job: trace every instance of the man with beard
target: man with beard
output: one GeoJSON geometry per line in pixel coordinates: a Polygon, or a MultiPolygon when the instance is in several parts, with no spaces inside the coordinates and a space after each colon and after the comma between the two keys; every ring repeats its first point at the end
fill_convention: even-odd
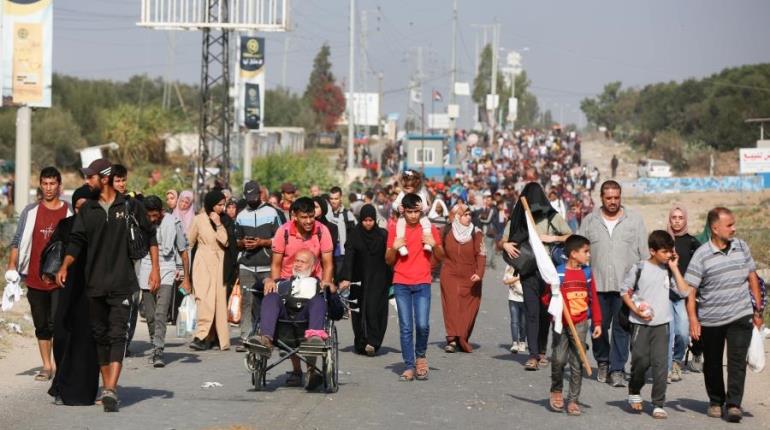
{"type": "MultiPolygon", "coordinates": [[[[278,280],[289,279],[297,273],[305,274],[307,264],[311,267],[311,276],[321,280],[321,287],[336,291],[332,282],[333,272],[333,263],[332,256],[333,246],[331,236],[328,229],[315,219],[315,205],[313,200],[308,197],[301,197],[294,202],[292,221],[286,223],[277,230],[272,242],[272,257],[270,277],[263,280],[264,296],[260,312],[260,335],[249,339],[249,343],[258,343],[271,350],[275,336],[275,329],[278,317],[285,311],[278,290],[278,280]],[[313,258],[306,257],[308,252],[313,258]]],[[[309,328],[304,335],[309,342],[323,341],[328,335],[324,330],[323,321],[326,306],[324,301],[322,312],[320,308],[321,304],[312,301],[304,305],[309,317],[309,328]]],[[[302,383],[302,375],[299,359],[292,356],[293,371],[286,384],[299,387],[302,383]]],[[[308,379],[307,390],[315,390],[322,382],[322,376],[317,372],[312,372],[308,379]]]]}
{"type": "MultiPolygon", "coordinates": [[[[238,237],[237,244],[240,251],[239,260],[239,274],[240,284],[244,290],[242,294],[240,330],[241,343],[252,335],[259,319],[260,312],[259,305],[260,298],[255,291],[270,274],[272,237],[281,225],[278,211],[267,203],[262,203],[260,197],[260,185],[255,181],[250,181],[245,184],[243,194],[247,206],[237,215],[236,220],[238,237]]],[[[245,352],[245,347],[241,344],[236,347],[236,352],[245,352]]]]}
{"type": "MultiPolygon", "coordinates": [[[[118,412],[117,386],[127,345],[127,335],[132,294],[139,290],[136,272],[128,251],[129,231],[127,220],[128,212],[125,197],[117,192],[113,185],[112,165],[107,159],[92,163],[99,175],[99,199],[87,201],[76,216],[63,262],[56,278],[58,286],[64,287],[68,277],[68,268],[78,259],[85,259],[86,294],[89,298],[89,310],[92,332],[97,345],[97,354],[104,386],[101,399],[105,412],[118,412]]],[[[148,286],[154,290],[159,288],[160,282],[159,256],[157,242],[143,205],[131,205],[131,213],[148,239],[152,268],[148,278],[148,286]]]]}
{"type": "Polygon", "coordinates": [[[597,381],[606,383],[609,372],[611,386],[619,387],[625,386],[624,375],[625,365],[628,360],[630,336],[618,323],[617,315],[622,303],[620,288],[625,275],[632,266],[649,255],[646,229],[643,220],[639,214],[621,204],[621,185],[615,181],[609,180],[601,184],[600,193],[602,205],[585,217],[577,233],[591,241],[592,267],[603,318],[601,336],[593,340],[594,356],[598,364],[597,381]]]}

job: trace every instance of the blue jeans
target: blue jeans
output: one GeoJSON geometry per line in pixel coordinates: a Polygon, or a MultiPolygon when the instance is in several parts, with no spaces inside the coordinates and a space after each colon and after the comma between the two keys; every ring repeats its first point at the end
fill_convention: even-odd
{"type": "Polygon", "coordinates": [[[592,340],[595,360],[599,363],[609,363],[609,372],[623,372],[629,355],[630,338],[630,334],[623,329],[617,322],[617,315],[622,303],[622,300],[619,293],[615,292],[599,292],[598,295],[602,316],[602,335],[598,338],[592,340]],[[610,326],[611,328],[611,346],[610,343],[610,326]]]}
{"type": "Polygon", "coordinates": [[[672,362],[676,361],[680,363],[683,361],[686,350],[689,343],[689,321],[686,309],[686,299],[671,302],[672,313],[672,317],[669,344],[668,365],[669,373],[672,369],[672,362]]]}
{"type": "Polygon", "coordinates": [[[400,342],[403,359],[407,369],[415,369],[415,357],[425,357],[427,348],[429,333],[429,318],[431,294],[431,284],[420,284],[414,285],[394,284],[394,295],[397,303],[400,334],[400,342]],[[415,341],[414,336],[413,332],[417,332],[415,341]]]}
{"type": "Polygon", "coordinates": [[[524,302],[517,302],[512,300],[508,300],[510,315],[510,323],[512,342],[522,342],[526,340],[526,315],[524,302]]]}

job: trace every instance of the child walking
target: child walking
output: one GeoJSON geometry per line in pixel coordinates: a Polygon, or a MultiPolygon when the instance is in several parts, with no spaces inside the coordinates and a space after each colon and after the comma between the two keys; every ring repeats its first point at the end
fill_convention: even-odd
{"type": "Polygon", "coordinates": [[[503,277],[503,282],[508,288],[508,303],[510,315],[510,325],[512,340],[511,353],[515,354],[521,352],[525,352],[527,347],[526,340],[526,317],[522,287],[519,276],[515,272],[513,267],[507,265],[503,277]]]}
{"type": "MultiPolygon", "coordinates": [[[[595,283],[587,266],[590,260],[590,241],[581,235],[571,235],[565,242],[565,253],[568,258],[567,262],[557,270],[562,276],[560,292],[564,302],[565,309],[574,325],[579,339],[585,349],[585,339],[591,324],[593,328],[591,337],[595,339],[601,336],[602,317],[595,283]]],[[[561,333],[553,332],[553,350],[551,368],[550,408],[555,411],[564,411],[563,389],[564,369],[568,362],[570,367],[570,379],[566,410],[569,415],[577,416],[582,414],[579,404],[579,397],[582,385],[583,371],[576,341],[567,328],[566,315],[563,315],[564,327],[561,333]]]]}
{"type": "Polygon", "coordinates": [[[631,340],[631,378],[629,383],[628,402],[631,409],[636,412],[641,412],[643,408],[640,392],[645,383],[647,370],[651,368],[653,381],[651,396],[653,407],[652,416],[657,419],[666,419],[668,415],[664,408],[667,383],[669,344],[669,327],[672,317],[669,295],[670,291],[684,298],[689,295],[691,288],[685,281],[678,267],[678,256],[674,250],[674,240],[667,231],[657,230],[649,234],[648,243],[651,257],[633,266],[626,275],[621,291],[628,291],[622,297],[625,304],[629,309],[629,321],[632,327],[631,340]]]}

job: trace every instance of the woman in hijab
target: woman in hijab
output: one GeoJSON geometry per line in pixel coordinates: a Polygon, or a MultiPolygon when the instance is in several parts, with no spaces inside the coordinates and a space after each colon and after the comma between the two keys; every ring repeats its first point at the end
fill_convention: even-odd
{"type": "Polygon", "coordinates": [[[226,287],[224,276],[225,253],[229,243],[227,230],[222,220],[225,207],[225,196],[220,190],[211,190],[204,198],[204,211],[195,216],[188,231],[189,247],[196,247],[192,267],[192,280],[197,309],[197,327],[195,336],[190,345],[192,350],[209,350],[217,337],[220,350],[226,350],[230,347],[229,328],[227,318],[226,287]]]}
{"type": "MultiPolygon", "coordinates": [[[[529,240],[525,210],[520,198],[526,198],[540,239],[546,246],[547,251],[553,245],[564,242],[571,234],[571,230],[562,216],[552,207],[541,186],[535,182],[530,182],[524,188],[518,201],[511,214],[510,221],[506,226],[502,238],[502,248],[510,257],[515,259],[520,256],[519,248],[529,240]]],[[[529,358],[525,364],[525,370],[538,370],[539,366],[548,365],[547,352],[547,342],[550,325],[547,310],[541,299],[546,287],[539,273],[535,270],[530,273],[520,273],[527,318],[526,327],[529,358]]]]}
{"type": "MultiPolygon", "coordinates": [[[[681,299],[677,294],[670,295],[673,319],[671,323],[668,362],[669,378],[674,382],[682,380],[682,366],[687,347],[689,343],[689,321],[685,306],[686,300],[681,299]]],[[[701,244],[696,238],[688,233],[688,212],[682,204],[674,204],[669,213],[667,225],[667,230],[674,238],[675,250],[679,257],[678,265],[681,273],[686,273],[693,254],[701,244]]],[[[693,362],[701,354],[694,354],[693,362]]],[[[697,348],[693,348],[698,352],[697,348]]]]}
{"type": "MultiPolygon", "coordinates": [[[[316,220],[325,226],[326,226],[330,233],[334,251],[333,250],[334,255],[339,255],[340,251],[339,246],[339,231],[337,225],[329,221],[326,217],[329,208],[329,204],[327,198],[320,196],[311,197],[314,202],[315,210],[314,216],[316,220]]],[[[338,273],[336,269],[334,273],[338,273]]]]}
{"type": "Polygon", "coordinates": [[[194,199],[192,191],[187,190],[180,192],[176,207],[172,213],[181,221],[185,232],[188,232],[195,216],[195,211],[193,205],[193,201],[194,199]]]}
{"type": "MultiPolygon", "coordinates": [[[[56,365],[56,372],[48,393],[55,398],[56,404],[73,405],[93,405],[96,399],[99,385],[99,367],[94,339],[91,333],[88,298],[85,293],[84,262],[77,262],[69,267],[66,285],[60,290],[55,318],[53,353],[56,365]]],[[[50,244],[61,241],[66,249],[75,216],[60,220],[50,240],[50,244]]],[[[89,199],[99,197],[86,184],[74,191],[72,198],[73,206],[76,215],[81,206],[89,199]]]]}
{"type": "Polygon", "coordinates": [[[377,215],[376,208],[370,204],[365,204],[360,211],[360,220],[347,239],[345,247],[345,256],[340,285],[341,288],[350,288],[350,300],[357,300],[359,312],[351,312],[351,320],[354,333],[354,348],[357,353],[374,356],[381,346],[386,331],[388,315],[388,293],[392,278],[391,268],[385,262],[387,232],[376,225],[377,215]],[[360,282],[360,285],[351,285],[351,282],[360,282]]]}
{"type": "Polygon", "coordinates": [[[444,349],[449,353],[454,353],[458,347],[465,352],[473,352],[469,340],[474,327],[481,300],[482,279],[484,275],[486,256],[483,232],[472,224],[472,210],[462,202],[453,207],[451,213],[453,220],[444,240],[445,255],[440,276],[442,306],[447,343],[444,349]]]}

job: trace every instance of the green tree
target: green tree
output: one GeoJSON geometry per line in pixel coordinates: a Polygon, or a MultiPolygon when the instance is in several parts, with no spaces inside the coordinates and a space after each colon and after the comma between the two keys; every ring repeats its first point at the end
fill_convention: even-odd
{"type": "Polygon", "coordinates": [[[302,194],[307,192],[312,184],[317,184],[323,189],[327,189],[332,186],[335,181],[331,174],[331,167],[329,158],[313,151],[300,154],[287,153],[273,154],[255,160],[252,170],[252,178],[271,190],[277,190],[283,182],[292,182],[302,194]]]}
{"type": "Polygon", "coordinates": [[[38,109],[33,115],[32,140],[32,151],[34,155],[32,159],[33,169],[39,169],[51,165],[67,169],[78,168],[80,160],[78,150],[85,147],[85,142],[80,133],[79,127],[70,113],[60,108],[38,109]]]}
{"type": "Polygon", "coordinates": [[[166,134],[174,131],[171,115],[157,106],[142,108],[132,105],[125,104],[113,109],[102,111],[100,115],[100,119],[102,126],[102,137],[104,142],[116,142],[119,146],[118,153],[121,161],[128,167],[146,163],[162,163],[166,161],[165,142],[164,138],[166,134]]]}
{"type": "Polygon", "coordinates": [[[304,99],[284,88],[268,89],[265,94],[266,102],[265,120],[264,122],[265,126],[285,126],[302,127],[308,130],[313,128],[315,119],[314,113],[304,99]]]}

